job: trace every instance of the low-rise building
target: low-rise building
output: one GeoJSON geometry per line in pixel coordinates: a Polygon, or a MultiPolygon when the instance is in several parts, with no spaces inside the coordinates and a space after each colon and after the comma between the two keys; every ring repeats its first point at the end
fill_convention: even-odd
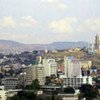
{"type": "Polygon", "coordinates": [[[69,86],[74,88],[78,88],[83,84],[91,84],[92,86],[92,77],[72,77],[68,78],[64,78],[63,81],[63,86],[68,87],[69,86]]]}
{"type": "Polygon", "coordinates": [[[63,99],[60,100],[78,100],[78,95],[72,94],[58,94],[59,97],[63,99]]]}
{"type": "Polygon", "coordinates": [[[16,89],[19,83],[19,79],[15,77],[7,77],[2,79],[2,84],[4,85],[5,89],[16,89]]]}

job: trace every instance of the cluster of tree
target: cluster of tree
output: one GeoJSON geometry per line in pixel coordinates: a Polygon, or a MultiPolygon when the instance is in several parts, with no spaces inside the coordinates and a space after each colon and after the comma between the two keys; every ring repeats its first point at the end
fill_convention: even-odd
{"type": "Polygon", "coordinates": [[[35,90],[39,90],[41,87],[39,83],[38,79],[37,79],[33,80],[33,81],[31,85],[27,85],[25,89],[26,89],[33,90],[31,89],[35,90]]]}
{"type": "Polygon", "coordinates": [[[74,88],[70,87],[66,87],[64,90],[64,93],[70,94],[74,94],[75,92],[74,88]]]}
{"type": "Polygon", "coordinates": [[[46,83],[45,81],[45,85],[47,85],[51,83],[51,79],[48,75],[45,79],[46,83]]]}
{"type": "Polygon", "coordinates": [[[33,93],[35,92],[25,91],[21,91],[19,92],[15,95],[12,97],[8,99],[11,100],[61,100],[59,97],[54,95],[55,94],[49,95],[37,95],[33,93]]]}
{"type": "Polygon", "coordinates": [[[100,80],[99,79],[100,77],[99,76],[95,79],[96,85],[96,86],[99,90],[100,88],[100,80]]]}
{"type": "Polygon", "coordinates": [[[35,96],[34,92],[31,92],[27,91],[29,92],[23,91],[21,91],[16,94],[18,95],[14,95],[11,99],[10,97],[10,100],[36,100],[36,94],[35,96]]]}
{"type": "Polygon", "coordinates": [[[57,78],[54,74],[50,76],[46,76],[45,79],[45,85],[49,85],[50,83],[54,83],[50,80],[55,80],[57,78]]]}
{"type": "Polygon", "coordinates": [[[42,87],[39,85],[39,83],[38,79],[37,79],[33,80],[33,81],[31,85],[27,85],[24,89],[26,90],[20,91],[16,94],[18,95],[14,95],[11,99],[12,100],[38,100],[36,94],[32,91],[37,90],[38,90],[42,87]]]}
{"type": "Polygon", "coordinates": [[[95,87],[89,84],[84,84],[79,88],[80,90],[79,100],[83,99],[81,98],[86,98],[86,100],[93,100],[95,97],[96,99],[99,93],[98,89],[95,87]]]}

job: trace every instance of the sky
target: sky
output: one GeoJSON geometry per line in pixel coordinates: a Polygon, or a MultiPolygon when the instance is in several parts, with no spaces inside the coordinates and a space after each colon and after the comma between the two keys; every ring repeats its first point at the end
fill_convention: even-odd
{"type": "Polygon", "coordinates": [[[7,40],[11,40],[23,43],[30,44],[37,44],[35,43],[43,44],[55,42],[60,41],[83,41],[94,42],[94,38],[96,34],[99,34],[100,36],[100,0],[0,0],[0,39],[7,40]]]}

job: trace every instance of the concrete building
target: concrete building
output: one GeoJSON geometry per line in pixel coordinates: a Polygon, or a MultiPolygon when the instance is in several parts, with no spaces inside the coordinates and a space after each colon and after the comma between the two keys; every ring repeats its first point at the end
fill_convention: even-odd
{"type": "Polygon", "coordinates": [[[57,61],[56,63],[55,59],[51,58],[45,58],[43,59],[44,73],[45,78],[46,76],[55,75],[57,76],[57,61]]]}
{"type": "Polygon", "coordinates": [[[81,76],[81,62],[75,58],[73,57],[66,57],[65,55],[64,60],[64,72],[66,77],[74,77],[81,76]]]}
{"type": "Polygon", "coordinates": [[[30,65],[26,67],[26,85],[30,85],[31,84],[33,80],[38,79],[40,83],[40,85],[43,85],[44,83],[44,69],[43,65],[30,65]]]}
{"type": "Polygon", "coordinates": [[[89,43],[88,45],[87,52],[88,50],[88,54],[94,54],[94,44],[93,43],[89,43]]]}
{"type": "Polygon", "coordinates": [[[39,65],[37,66],[36,67],[36,78],[39,80],[40,84],[40,85],[44,85],[45,81],[44,73],[44,69],[43,65],[39,65]]]}
{"type": "Polygon", "coordinates": [[[78,95],[76,94],[58,94],[59,97],[63,99],[60,100],[78,100],[78,95]]]}
{"type": "Polygon", "coordinates": [[[18,75],[19,81],[19,87],[20,89],[22,85],[22,87],[25,86],[26,78],[26,72],[23,72],[18,75]]]}
{"type": "Polygon", "coordinates": [[[83,77],[84,76],[90,76],[90,72],[92,64],[92,61],[88,61],[87,59],[87,61],[83,60],[81,62],[82,68],[81,69],[82,73],[81,71],[83,77]]]}
{"type": "Polygon", "coordinates": [[[68,86],[76,88],[80,87],[82,84],[87,84],[85,83],[90,84],[92,85],[92,77],[90,76],[90,72],[89,74],[92,64],[92,62],[90,61],[80,61],[73,57],[66,57],[65,55],[64,60],[65,73],[66,74],[59,77],[63,79],[63,84],[64,86],[68,86]],[[84,72],[84,76],[83,73],[82,72],[84,72]]]}
{"type": "Polygon", "coordinates": [[[36,68],[32,65],[28,65],[26,68],[26,85],[30,85],[32,82],[36,77],[36,68]]]}
{"type": "Polygon", "coordinates": [[[19,83],[19,79],[15,77],[7,77],[2,79],[2,84],[4,85],[5,89],[16,89],[16,87],[17,87],[19,83]]]}
{"type": "Polygon", "coordinates": [[[95,37],[95,50],[99,51],[100,49],[100,39],[98,33],[95,37]]]}
{"type": "Polygon", "coordinates": [[[92,77],[73,77],[69,78],[64,78],[63,80],[63,84],[66,88],[66,85],[68,87],[69,86],[74,88],[78,88],[83,84],[91,84],[92,86],[92,77]]]}
{"type": "Polygon", "coordinates": [[[42,56],[38,55],[36,58],[37,64],[42,64],[42,56]]]}

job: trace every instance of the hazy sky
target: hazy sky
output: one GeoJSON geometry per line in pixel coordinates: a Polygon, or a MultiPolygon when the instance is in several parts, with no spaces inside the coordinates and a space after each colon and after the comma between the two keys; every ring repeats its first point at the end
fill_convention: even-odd
{"type": "Polygon", "coordinates": [[[56,41],[88,41],[93,42],[94,40],[94,36],[98,33],[100,36],[100,0],[0,0],[0,39],[12,40],[24,43],[50,43],[56,41]]]}

